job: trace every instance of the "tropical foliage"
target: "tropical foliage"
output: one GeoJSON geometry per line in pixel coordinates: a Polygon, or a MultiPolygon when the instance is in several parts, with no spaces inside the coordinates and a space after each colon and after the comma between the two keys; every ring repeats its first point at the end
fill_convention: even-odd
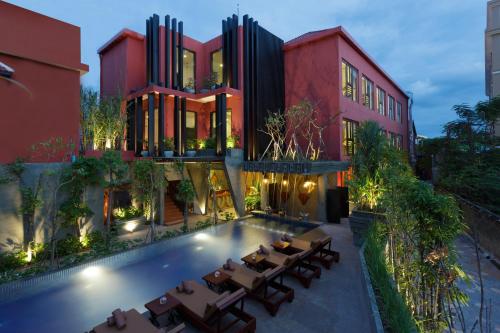
{"type": "Polygon", "coordinates": [[[104,96],[99,98],[98,93],[90,88],[81,87],[81,111],[82,145],[83,151],[91,146],[95,149],[105,150],[110,149],[121,148],[122,141],[126,125],[126,114],[122,110],[122,98],[119,96],[104,96]]]}
{"type": "Polygon", "coordinates": [[[439,186],[479,204],[495,212],[500,213],[500,139],[493,134],[494,121],[500,116],[500,97],[484,102],[480,102],[473,107],[463,104],[454,106],[458,119],[448,122],[443,128],[444,138],[423,140],[418,149],[421,156],[419,165],[421,170],[429,170],[432,166],[432,159],[438,170],[436,182],[439,186]]]}
{"type": "Polygon", "coordinates": [[[398,151],[388,145],[378,125],[373,122],[364,122],[358,129],[356,141],[356,150],[352,160],[353,178],[350,184],[351,198],[357,207],[383,214],[383,222],[378,222],[371,232],[365,252],[372,265],[370,269],[374,276],[380,297],[386,326],[390,332],[405,332],[404,326],[412,328],[412,322],[407,319],[404,313],[409,312],[420,331],[431,332],[440,332],[448,326],[452,313],[452,304],[459,304],[465,301],[465,297],[456,286],[457,279],[465,276],[456,262],[453,240],[464,230],[458,205],[452,197],[435,192],[431,186],[415,177],[404,156],[398,151]],[[394,284],[407,309],[394,309],[400,303],[388,288],[387,282],[383,281],[384,269],[394,284]],[[397,324],[391,316],[399,312],[404,320],[397,324]],[[376,257],[383,248],[384,267],[379,267],[381,259],[376,257]]]}

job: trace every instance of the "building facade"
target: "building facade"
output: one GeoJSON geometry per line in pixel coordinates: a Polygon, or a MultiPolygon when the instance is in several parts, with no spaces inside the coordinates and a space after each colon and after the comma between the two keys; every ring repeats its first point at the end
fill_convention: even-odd
{"type": "Polygon", "coordinates": [[[0,139],[5,143],[0,151],[0,163],[8,163],[17,158],[27,158],[34,162],[60,160],[60,156],[33,156],[30,149],[33,145],[54,138],[61,138],[64,142],[73,144],[76,152],[79,142],[80,76],[88,71],[88,66],[80,62],[80,28],[8,3],[0,1],[0,97],[2,104],[0,111],[2,118],[0,125],[0,139]]]}
{"type": "MultiPolygon", "coordinates": [[[[490,98],[496,97],[500,95],[500,0],[490,0],[487,5],[487,23],[485,33],[485,89],[486,95],[490,98]]],[[[500,135],[500,119],[496,121],[494,130],[496,135],[500,135]]]]}
{"type": "Polygon", "coordinates": [[[349,159],[354,151],[354,136],[358,125],[365,120],[377,120],[394,146],[408,151],[411,145],[409,138],[413,129],[408,96],[391,78],[355,41],[342,27],[308,33],[285,43],[245,15],[242,26],[238,24],[238,17],[234,16],[223,21],[223,34],[203,43],[184,35],[183,23],[166,16],[163,25],[159,25],[160,17],[155,15],[147,19],[146,36],[129,30],[122,30],[98,51],[101,59],[101,93],[125,96],[129,118],[126,149],[137,154],[162,157],[165,139],[174,141],[175,156],[185,156],[195,140],[215,138],[217,155],[224,156],[228,138],[238,137],[238,143],[244,150],[244,160],[260,160],[269,141],[261,131],[268,112],[282,111],[304,100],[309,100],[325,116],[334,119],[324,131],[324,141],[328,142],[323,159],[340,161],[349,159]]]}

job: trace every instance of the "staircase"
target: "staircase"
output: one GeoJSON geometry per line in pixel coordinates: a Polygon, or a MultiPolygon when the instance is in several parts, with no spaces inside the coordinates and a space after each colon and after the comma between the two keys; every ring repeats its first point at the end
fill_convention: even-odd
{"type": "Polygon", "coordinates": [[[173,225],[178,224],[183,222],[183,212],[177,205],[173,199],[168,195],[165,196],[164,209],[164,225],[173,225]]]}

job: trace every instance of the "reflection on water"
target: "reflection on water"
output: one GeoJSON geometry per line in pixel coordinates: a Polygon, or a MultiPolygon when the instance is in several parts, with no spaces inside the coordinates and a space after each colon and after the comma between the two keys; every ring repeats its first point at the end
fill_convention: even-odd
{"type": "Polygon", "coordinates": [[[110,269],[104,266],[89,266],[56,287],[42,291],[31,297],[0,305],[0,332],[18,333],[39,332],[81,332],[90,329],[104,320],[117,306],[123,309],[136,308],[141,312],[145,311],[144,304],[178,284],[182,279],[194,279],[200,281],[202,276],[221,265],[228,257],[236,261],[250,252],[256,250],[259,244],[269,244],[280,237],[284,232],[300,234],[311,228],[306,225],[288,224],[256,218],[251,218],[239,222],[223,225],[167,241],[160,251],[153,249],[146,255],[144,260],[116,269],[110,269]]]}

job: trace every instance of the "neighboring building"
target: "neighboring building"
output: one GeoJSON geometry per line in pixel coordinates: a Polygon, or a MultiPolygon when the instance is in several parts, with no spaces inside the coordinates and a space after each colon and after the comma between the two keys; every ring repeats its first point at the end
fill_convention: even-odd
{"type": "MultiPolygon", "coordinates": [[[[486,95],[490,98],[492,98],[500,95],[500,0],[490,0],[487,5],[487,22],[485,34],[485,78],[486,80],[485,85],[486,95]]],[[[500,135],[500,119],[496,122],[494,130],[496,135],[500,135]]]]}
{"type": "Polygon", "coordinates": [[[31,145],[59,137],[66,142],[73,142],[78,149],[79,138],[80,76],[88,71],[88,66],[81,63],[80,56],[80,28],[8,3],[0,1],[0,65],[0,100],[2,100],[0,130],[0,140],[4,143],[0,152],[0,163],[12,162],[16,157],[29,157],[31,145]],[[1,70],[7,66],[11,71],[1,70]]]}

